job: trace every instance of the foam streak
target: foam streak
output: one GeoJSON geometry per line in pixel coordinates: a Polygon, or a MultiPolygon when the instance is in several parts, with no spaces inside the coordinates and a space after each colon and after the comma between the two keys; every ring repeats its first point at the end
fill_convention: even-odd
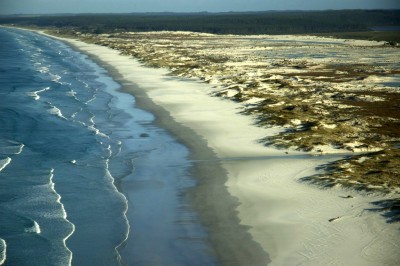
{"type": "Polygon", "coordinates": [[[54,169],[51,169],[50,172],[50,186],[52,190],[57,196],[57,201],[60,205],[62,209],[63,213],[63,218],[71,225],[72,229],[71,231],[63,240],[64,245],[70,254],[69,265],[73,264],[72,263],[72,258],[73,254],[72,252],[67,246],[66,242],[69,237],[75,232],[75,225],[71,222],[69,221],[67,217],[67,213],[61,201],[61,197],[60,194],[58,194],[55,188],[55,184],[53,181],[54,173],[54,169]]]}
{"type": "Polygon", "coordinates": [[[11,162],[12,161],[11,158],[7,157],[6,159],[0,160],[0,172],[8,166],[11,162]]]}

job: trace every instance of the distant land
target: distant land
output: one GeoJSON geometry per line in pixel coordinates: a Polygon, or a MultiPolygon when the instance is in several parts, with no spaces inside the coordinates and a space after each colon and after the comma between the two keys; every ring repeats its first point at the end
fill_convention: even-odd
{"type": "Polygon", "coordinates": [[[391,41],[399,42],[400,10],[328,10],[324,11],[279,11],[211,13],[206,12],[194,13],[141,13],[119,14],[76,14],[54,15],[26,15],[0,16],[0,24],[14,24],[22,26],[56,27],[69,28],[89,33],[107,33],[129,31],[141,32],[154,31],[187,31],[220,34],[318,34],[337,33],[337,38],[343,33],[356,32],[354,38],[391,41]],[[390,31],[378,29],[391,29],[396,29],[390,31]]]}

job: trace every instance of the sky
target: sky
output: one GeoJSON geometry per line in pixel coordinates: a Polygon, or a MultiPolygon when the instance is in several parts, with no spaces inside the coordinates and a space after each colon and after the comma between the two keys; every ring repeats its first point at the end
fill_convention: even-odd
{"type": "Polygon", "coordinates": [[[0,14],[42,14],[65,13],[120,13],[143,12],[200,12],[204,11],[213,12],[246,11],[288,10],[315,10],[338,9],[400,9],[400,0],[0,0],[0,14]]]}

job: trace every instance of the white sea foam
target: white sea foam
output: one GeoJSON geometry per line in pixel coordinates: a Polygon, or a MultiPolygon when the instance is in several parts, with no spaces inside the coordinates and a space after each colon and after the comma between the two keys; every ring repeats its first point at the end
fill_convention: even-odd
{"type": "Polygon", "coordinates": [[[50,112],[48,113],[54,114],[60,117],[64,117],[62,114],[61,110],[54,106],[52,107],[48,110],[50,112]]]}
{"type": "Polygon", "coordinates": [[[39,234],[41,233],[41,229],[39,225],[36,221],[33,221],[33,225],[29,228],[27,228],[26,227],[25,232],[30,233],[34,233],[39,234]]]}
{"type": "Polygon", "coordinates": [[[46,92],[44,91],[50,90],[50,87],[46,87],[46,88],[36,91],[32,92],[29,92],[26,94],[34,98],[36,101],[40,99],[39,93],[46,92]]]}
{"type": "Polygon", "coordinates": [[[74,98],[77,102],[81,102],[81,100],[76,96],[77,94],[77,92],[71,89],[70,91],[66,92],[66,94],[69,98],[70,97],[74,98]]]}
{"type": "Polygon", "coordinates": [[[10,140],[0,140],[0,154],[7,156],[12,155],[16,155],[21,154],[25,145],[21,143],[10,140]]]}
{"type": "Polygon", "coordinates": [[[94,131],[96,135],[98,135],[105,138],[109,139],[109,136],[103,133],[98,129],[95,127],[95,123],[94,120],[95,116],[92,116],[90,119],[90,123],[92,124],[88,126],[88,128],[90,131],[94,131]]]}
{"type": "Polygon", "coordinates": [[[109,153],[108,158],[111,158],[113,154],[112,150],[111,145],[108,145],[107,150],[109,153]]]}
{"type": "Polygon", "coordinates": [[[67,265],[71,265],[72,263],[72,256],[73,254],[71,250],[67,247],[66,242],[69,237],[75,232],[75,225],[71,222],[69,221],[67,217],[67,213],[62,202],[61,201],[61,195],[59,194],[58,193],[55,188],[55,184],[53,181],[54,175],[54,171],[53,167],[50,171],[49,180],[50,178],[49,182],[51,189],[53,192],[57,197],[57,203],[60,204],[63,213],[63,217],[67,223],[68,222],[71,225],[72,229],[71,231],[63,240],[64,247],[70,252],[69,264],[67,265]]]}
{"type": "Polygon", "coordinates": [[[66,120],[68,120],[62,113],[60,109],[52,105],[51,104],[51,103],[48,104],[51,106],[49,110],[48,108],[48,111],[49,113],[57,116],[66,120]]]}
{"type": "Polygon", "coordinates": [[[61,82],[59,81],[61,78],[62,77],[56,74],[51,74],[50,72],[50,75],[52,79],[53,82],[60,83],[61,85],[61,82]]]}
{"type": "Polygon", "coordinates": [[[93,96],[92,98],[85,102],[86,105],[90,103],[91,102],[96,99],[96,96],[93,96]]]}
{"type": "MultiPolygon", "coordinates": [[[[109,170],[109,159],[105,159],[105,167],[106,175],[110,180],[116,193],[119,195],[124,202],[125,210],[124,208],[123,214],[124,220],[126,224],[127,230],[124,239],[115,247],[115,251],[117,255],[117,260],[121,263],[119,264],[123,264],[123,261],[121,256],[119,252],[119,248],[124,245],[124,244],[128,239],[130,231],[130,225],[127,217],[128,205],[128,201],[124,194],[123,194],[119,191],[115,185],[115,178],[114,178],[109,170]]],[[[110,155],[111,157],[111,148],[109,145],[110,155]]]]}
{"type": "Polygon", "coordinates": [[[0,172],[10,164],[12,160],[10,160],[12,159],[8,157],[5,159],[0,160],[0,172]]]}
{"type": "Polygon", "coordinates": [[[18,155],[22,153],[23,149],[25,146],[25,145],[21,143],[19,146],[19,151],[16,153],[14,154],[18,155]]]}
{"type": "Polygon", "coordinates": [[[71,97],[75,97],[77,93],[76,91],[75,93],[75,91],[71,89],[70,91],[66,92],[66,95],[71,97]]]}
{"type": "Polygon", "coordinates": [[[117,149],[118,149],[114,156],[117,156],[121,153],[122,149],[122,141],[118,140],[116,144],[117,144],[117,149]]]}
{"type": "Polygon", "coordinates": [[[6,242],[5,240],[0,238],[0,265],[3,265],[5,263],[6,259],[6,251],[7,247],[6,242]]]}
{"type": "Polygon", "coordinates": [[[37,70],[41,73],[48,73],[49,72],[49,68],[47,67],[42,66],[44,67],[39,67],[37,70]]]}
{"type": "Polygon", "coordinates": [[[95,132],[96,135],[106,138],[109,138],[109,136],[107,136],[107,135],[103,133],[93,125],[89,125],[91,126],[88,126],[88,129],[91,131],[95,132]]]}

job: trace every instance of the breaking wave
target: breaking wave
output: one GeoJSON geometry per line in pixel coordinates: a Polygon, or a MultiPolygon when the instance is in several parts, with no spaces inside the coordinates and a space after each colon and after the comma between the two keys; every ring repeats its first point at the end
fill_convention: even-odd
{"type": "Polygon", "coordinates": [[[18,155],[21,154],[25,145],[22,143],[17,142],[15,141],[3,139],[0,139],[0,154],[6,156],[18,155]]]}
{"type": "MultiPolygon", "coordinates": [[[[63,217],[65,221],[71,225],[72,229],[71,231],[63,240],[64,247],[67,249],[70,254],[69,263],[70,266],[72,262],[72,252],[68,247],[66,243],[67,239],[71,237],[74,234],[75,230],[75,225],[71,222],[69,221],[67,217],[67,213],[63,204],[61,201],[61,197],[59,193],[58,194],[55,188],[55,183],[53,182],[54,174],[54,169],[51,169],[50,172],[50,178],[49,183],[51,188],[53,192],[57,197],[57,202],[61,207],[63,213],[63,217]]],[[[39,228],[39,234],[40,232],[40,226],[39,228]]]]}
{"type": "Polygon", "coordinates": [[[41,233],[41,229],[39,225],[36,221],[32,221],[33,223],[31,227],[25,228],[25,232],[30,233],[34,233],[39,234],[41,233]]]}
{"type": "Polygon", "coordinates": [[[8,166],[11,162],[12,161],[11,158],[8,157],[5,159],[0,160],[0,172],[8,166]]]}
{"type": "Polygon", "coordinates": [[[7,247],[6,242],[5,240],[0,238],[0,265],[3,265],[5,263],[6,259],[6,251],[7,247]]]}
{"type": "Polygon", "coordinates": [[[40,99],[40,98],[39,94],[48,90],[50,90],[50,87],[46,87],[46,88],[36,91],[32,92],[28,92],[27,94],[35,99],[36,101],[40,99]]]}

